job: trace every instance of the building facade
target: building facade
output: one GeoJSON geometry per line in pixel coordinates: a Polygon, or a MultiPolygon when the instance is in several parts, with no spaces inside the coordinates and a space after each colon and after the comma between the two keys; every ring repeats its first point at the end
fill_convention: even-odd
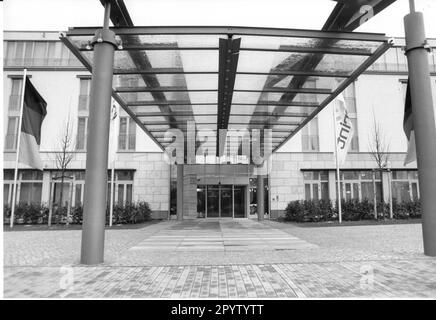
{"type": "MultiPolygon", "coordinates": [[[[83,203],[87,128],[91,75],[59,40],[57,32],[24,32],[6,31],[4,35],[4,105],[3,109],[4,129],[4,203],[11,203],[18,130],[19,111],[23,67],[27,68],[32,82],[47,102],[47,114],[42,127],[40,152],[44,165],[44,171],[37,171],[20,164],[17,197],[18,202],[60,203],[60,169],[55,156],[61,151],[60,142],[66,135],[66,128],[71,126],[69,152],[74,156],[67,169],[61,205],[78,206],[83,203]]],[[[407,62],[402,48],[404,39],[396,39],[394,46],[352,84],[343,93],[355,133],[346,162],[341,169],[341,196],[346,199],[366,199],[373,201],[375,192],[377,201],[388,201],[390,193],[395,201],[407,201],[419,198],[419,190],[416,163],[404,166],[407,143],[402,126],[407,77],[407,62]],[[378,171],[372,153],[375,127],[379,128],[388,151],[388,170],[378,171]]],[[[290,201],[304,199],[329,199],[333,201],[337,199],[332,106],[329,105],[272,156],[269,173],[264,179],[265,212],[271,219],[280,216],[290,201]]],[[[114,200],[120,204],[139,201],[149,202],[154,218],[165,219],[175,215],[177,186],[175,166],[169,164],[160,148],[122,110],[120,114],[116,159],[114,166],[115,177],[114,200]]],[[[256,218],[257,178],[254,167],[242,160],[232,161],[226,158],[208,157],[198,164],[184,165],[183,218],[256,218]]],[[[431,54],[432,83],[434,96],[436,96],[436,56],[431,54]]],[[[313,77],[309,83],[316,87],[318,79],[313,77]]],[[[436,48],[436,40],[430,40],[430,44],[436,48]]],[[[111,178],[111,171],[108,167],[108,177],[111,178]]]]}

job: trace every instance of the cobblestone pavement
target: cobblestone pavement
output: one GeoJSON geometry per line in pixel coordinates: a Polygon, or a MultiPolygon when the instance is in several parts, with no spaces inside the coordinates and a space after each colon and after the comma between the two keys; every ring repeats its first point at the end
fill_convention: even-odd
{"type": "Polygon", "coordinates": [[[260,223],[249,220],[196,220],[182,222],[166,221],[139,229],[111,230],[106,231],[106,263],[93,267],[79,265],[80,231],[25,231],[4,233],[5,260],[4,279],[4,297],[79,298],[242,298],[354,297],[421,297],[436,298],[436,259],[422,255],[421,230],[420,224],[311,228],[302,228],[289,224],[267,221],[260,223]]]}

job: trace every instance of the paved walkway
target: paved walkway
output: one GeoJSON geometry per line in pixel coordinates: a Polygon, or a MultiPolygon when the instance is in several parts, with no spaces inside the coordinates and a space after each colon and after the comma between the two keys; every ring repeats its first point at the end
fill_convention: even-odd
{"type": "Polygon", "coordinates": [[[155,234],[135,245],[131,250],[137,250],[148,251],[152,250],[163,251],[167,250],[174,251],[230,251],[253,250],[290,250],[316,248],[316,246],[289,234],[285,232],[251,220],[242,219],[240,220],[189,220],[174,224],[158,233],[155,234]]]}
{"type": "Polygon", "coordinates": [[[267,221],[260,223],[249,220],[196,220],[183,222],[167,221],[139,229],[123,230],[110,230],[106,232],[106,261],[103,265],[89,267],[78,264],[80,244],[80,231],[26,231],[5,233],[5,263],[4,294],[6,298],[19,297],[70,298],[97,297],[124,298],[287,298],[310,297],[421,297],[436,298],[436,259],[422,255],[421,232],[420,225],[364,226],[316,228],[303,228],[288,224],[267,221]]]}

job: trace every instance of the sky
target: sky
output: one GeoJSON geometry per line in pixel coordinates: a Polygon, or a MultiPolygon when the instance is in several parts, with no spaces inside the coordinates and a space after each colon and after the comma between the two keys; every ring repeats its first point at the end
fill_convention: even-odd
{"type": "MultiPolygon", "coordinates": [[[[266,27],[313,29],[320,29],[336,3],[331,0],[125,0],[126,5],[136,26],[169,26],[198,25],[266,27]]],[[[103,8],[98,0],[5,0],[4,5],[4,30],[14,30],[65,31],[68,27],[87,26],[101,26],[103,17],[103,8]]],[[[384,33],[390,37],[404,37],[403,18],[409,11],[408,0],[397,0],[395,3],[360,27],[355,31],[384,33]]],[[[424,12],[427,37],[436,38],[436,0],[415,0],[417,11],[424,12]]]]}

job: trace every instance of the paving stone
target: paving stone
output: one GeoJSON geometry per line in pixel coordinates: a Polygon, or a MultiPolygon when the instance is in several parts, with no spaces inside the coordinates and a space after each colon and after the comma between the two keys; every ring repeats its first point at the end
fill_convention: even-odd
{"type": "Polygon", "coordinates": [[[80,231],[25,231],[4,233],[4,297],[11,298],[180,298],[329,298],[335,297],[398,298],[414,297],[436,298],[436,259],[422,255],[421,231],[419,225],[366,226],[315,228],[301,228],[290,224],[267,221],[260,223],[250,220],[210,221],[194,220],[181,222],[167,221],[138,229],[110,230],[106,231],[106,261],[103,265],[89,267],[78,264],[80,244],[80,231]]]}

